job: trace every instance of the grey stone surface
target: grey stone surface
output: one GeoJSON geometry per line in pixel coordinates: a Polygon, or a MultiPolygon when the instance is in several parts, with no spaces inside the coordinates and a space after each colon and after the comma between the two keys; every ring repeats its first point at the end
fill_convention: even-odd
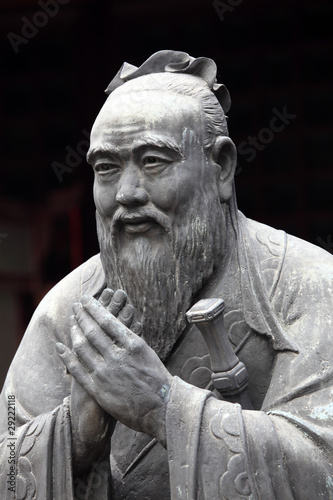
{"type": "Polygon", "coordinates": [[[164,51],[154,54],[139,68],[125,64],[108,87],[109,96],[93,126],[88,159],[95,172],[94,191],[100,252],[61,281],[42,301],[33,317],[10,368],[0,399],[1,425],[1,499],[74,500],[143,499],[312,499],[333,497],[332,460],[332,312],[333,257],[327,252],[289,235],[246,218],[237,208],[233,177],[237,161],[235,147],[228,135],[226,116],[231,104],[227,88],[216,83],[216,64],[208,58],[192,58],[181,52],[164,51]],[[185,314],[199,299],[224,298],[224,327],[227,338],[248,373],[248,394],[254,409],[244,409],[240,404],[223,399],[211,386],[212,369],[206,343],[194,324],[186,323],[185,314]],[[10,463],[12,449],[17,457],[10,463]]]}

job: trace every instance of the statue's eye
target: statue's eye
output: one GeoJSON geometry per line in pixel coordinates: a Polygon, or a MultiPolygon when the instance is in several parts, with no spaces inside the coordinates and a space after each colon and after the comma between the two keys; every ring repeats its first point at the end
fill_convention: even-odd
{"type": "Polygon", "coordinates": [[[152,156],[148,156],[144,158],[144,165],[156,165],[156,164],[161,162],[162,160],[159,158],[152,156]]]}
{"type": "Polygon", "coordinates": [[[151,155],[147,155],[142,159],[143,169],[150,175],[157,175],[163,172],[168,166],[171,162],[172,161],[168,158],[163,156],[157,155],[155,156],[151,155]]]}
{"type": "Polygon", "coordinates": [[[118,170],[119,168],[117,165],[109,163],[100,163],[95,165],[95,171],[101,174],[113,173],[114,172],[118,170]]]}

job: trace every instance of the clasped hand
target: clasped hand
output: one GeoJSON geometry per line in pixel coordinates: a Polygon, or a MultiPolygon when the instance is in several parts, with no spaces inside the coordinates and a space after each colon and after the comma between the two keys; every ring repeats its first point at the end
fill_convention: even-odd
{"type": "Polygon", "coordinates": [[[72,351],[61,343],[57,344],[58,353],[69,371],[76,380],[106,412],[130,428],[156,437],[161,443],[165,444],[165,413],[172,381],[172,377],[157,355],[137,333],[141,325],[133,322],[134,308],[126,302],[126,294],[121,289],[114,293],[109,289],[105,289],[99,301],[89,296],[83,296],[80,303],[74,305],[75,315],[72,319],[71,331],[73,347],[72,351]]]}

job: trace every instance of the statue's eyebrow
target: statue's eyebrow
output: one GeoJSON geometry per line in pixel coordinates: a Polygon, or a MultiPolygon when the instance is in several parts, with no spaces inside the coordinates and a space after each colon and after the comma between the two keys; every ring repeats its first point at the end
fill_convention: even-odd
{"type": "MultiPolygon", "coordinates": [[[[184,158],[184,156],[180,146],[176,141],[168,137],[162,137],[151,134],[148,134],[143,137],[138,139],[133,142],[132,147],[133,151],[136,152],[143,148],[158,148],[162,149],[164,148],[172,151],[177,154],[178,157],[184,158]]],[[[100,156],[104,155],[109,156],[120,156],[122,150],[116,146],[112,145],[106,147],[102,147],[90,148],[87,154],[87,163],[92,164],[96,156],[100,156]]]]}
{"type": "Polygon", "coordinates": [[[166,137],[162,137],[148,134],[141,138],[136,140],[133,144],[134,148],[133,149],[137,150],[146,147],[159,148],[163,148],[171,150],[181,157],[184,157],[182,150],[179,144],[174,140],[170,138],[166,137]]]}
{"type": "Polygon", "coordinates": [[[102,147],[90,148],[87,153],[86,157],[87,163],[92,164],[95,157],[101,155],[112,156],[116,156],[120,154],[120,149],[114,146],[110,147],[102,147]]]}

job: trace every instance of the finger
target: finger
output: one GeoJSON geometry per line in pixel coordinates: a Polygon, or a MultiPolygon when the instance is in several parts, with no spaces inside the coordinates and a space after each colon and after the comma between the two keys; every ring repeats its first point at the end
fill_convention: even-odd
{"type": "Polygon", "coordinates": [[[115,316],[117,317],[119,313],[124,306],[126,302],[127,298],[127,293],[122,290],[118,289],[114,294],[108,307],[109,312],[115,316]]]}
{"type": "Polygon", "coordinates": [[[56,343],[56,348],[59,356],[69,371],[79,384],[91,394],[94,394],[94,384],[92,379],[89,374],[86,370],[82,365],[76,356],[61,342],[56,343]]]}
{"type": "Polygon", "coordinates": [[[87,296],[83,296],[81,300],[84,309],[95,321],[111,340],[117,343],[118,345],[126,347],[132,343],[134,335],[126,326],[113,315],[107,311],[105,314],[105,308],[101,306],[98,301],[92,297],[87,296]]]}
{"type": "Polygon", "coordinates": [[[109,288],[106,288],[102,293],[100,297],[99,298],[100,303],[105,307],[107,307],[109,304],[114,294],[114,291],[109,288]]]}
{"type": "MultiPolygon", "coordinates": [[[[76,313],[75,317],[78,324],[84,336],[97,351],[104,357],[105,355],[112,346],[109,336],[103,330],[103,323],[98,321],[96,322],[95,318],[85,309],[81,303],[76,303],[73,307],[76,313]]],[[[91,298],[94,302],[94,306],[97,307],[100,312],[100,317],[111,316],[109,312],[95,299],[91,298]]]]}
{"type": "Polygon", "coordinates": [[[130,327],[132,323],[134,315],[134,308],[132,305],[128,304],[122,309],[122,310],[118,317],[118,318],[125,326],[130,327]]]}
{"type": "Polygon", "coordinates": [[[139,336],[143,335],[142,334],[142,324],[139,322],[135,322],[131,327],[132,332],[139,336]]]}
{"type": "Polygon", "coordinates": [[[101,356],[93,347],[83,334],[79,326],[76,322],[75,318],[73,315],[74,320],[71,326],[71,335],[72,339],[73,351],[75,354],[89,371],[94,371],[96,367],[96,363],[101,362],[101,356]]]}

